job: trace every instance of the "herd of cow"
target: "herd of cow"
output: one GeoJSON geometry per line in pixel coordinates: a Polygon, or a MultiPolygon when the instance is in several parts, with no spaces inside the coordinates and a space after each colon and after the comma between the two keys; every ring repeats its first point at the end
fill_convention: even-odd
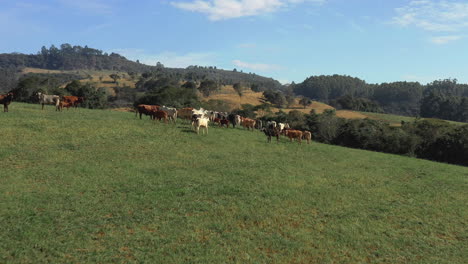
{"type": "Polygon", "coordinates": [[[143,114],[148,115],[153,120],[162,120],[166,123],[171,122],[175,123],[178,117],[187,120],[191,120],[192,128],[198,135],[201,127],[203,133],[208,134],[208,126],[209,122],[212,122],[218,126],[228,128],[230,124],[234,128],[239,125],[249,130],[257,129],[263,131],[268,138],[268,142],[271,142],[272,137],[276,137],[278,143],[280,135],[284,135],[288,137],[290,141],[297,140],[300,144],[304,138],[309,145],[312,136],[310,131],[303,131],[290,128],[289,124],[285,123],[278,123],[274,121],[268,121],[264,126],[262,120],[256,120],[225,112],[210,111],[202,108],[198,109],[190,108],[190,107],[179,109],[163,106],[139,104],[135,110],[135,115],[140,117],[141,120],[143,114]]]}
{"type": "MultiPolygon", "coordinates": [[[[202,127],[202,133],[208,134],[208,126],[209,122],[213,122],[219,126],[228,128],[230,124],[234,128],[239,125],[249,130],[257,129],[263,131],[268,138],[268,142],[271,142],[272,137],[276,137],[278,143],[280,135],[284,135],[288,137],[290,141],[297,140],[300,144],[304,138],[309,144],[311,140],[311,132],[291,129],[288,124],[278,123],[274,121],[267,121],[264,127],[262,120],[256,120],[225,112],[208,111],[203,109],[186,108],[178,109],[164,106],[139,104],[134,111],[141,119],[143,114],[150,116],[151,119],[160,121],[162,120],[166,123],[171,122],[175,123],[178,117],[187,120],[191,120],[192,127],[198,135],[202,127]]],[[[56,111],[61,111],[65,108],[75,107],[84,102],[84,97],[68,96],[48,95],[38,92],[36,95],[43,110],[45,104],[51,104],[56,106],[56,111]]],[[[12,92],[4,95],[0,95],[0,104],[4,104],[4,112],[8,112],[8,106],[13,99],[14,95],[12,92]]]]}
{"type": "MultiPolygon", "coordinates": [[[[36,93],[36,97],[39,102],[42,106],[43,111],[45,104],[51,104],[56,106],[56,111],[61,111],[65,108],[75,107],[77,109],[78,105],[84,102],[84,97],[71,96],[67,96],[49,95],[39,92],[36,93]]],[[[14,95],[12,92],[10,92],[4,95],[0,95],[0,104],[4,104],[4,112],[8,112],[8,105],[12,102],[14,95]]]]}

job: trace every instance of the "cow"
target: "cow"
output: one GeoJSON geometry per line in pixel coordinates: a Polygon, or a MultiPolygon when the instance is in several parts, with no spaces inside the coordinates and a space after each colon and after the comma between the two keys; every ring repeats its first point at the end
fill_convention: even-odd
{"type": "Polygon", "coordinates": [[[263,124],[262,120],[258,119],[257,119],[255,124],[255,128],[261,130],[263,128],[263,124]]]}
{"type": "Polygon", "coordinates": [[[136,118],[138,114],[140,115],[140,119],[142,119],[142,114],[149,115],[152,120],[153,118],[153,112],[159,110],[159,106],[157,105],[150,105],[140,104],[136,106],[136,111],[135,109],[136,116],[136,118]]]}
{"type": "Polygon", "coordinates": [[[277,127],[279,128],[280,133],[284,133],[284,131],[283,131],[285,127],[285,124],[283,123],[277,123],[277,127]]]}
{"type": "Polygon", "coordinates": [[[4,106],[4,112],[8,112],[8,106],[11,102],[13,100],[14,94],[11,92],[8,93],[4,95],[0,95],[0,104],[3,104],[4,106]]]}
{"type": "Polygon", "coordinates": [[[242,122],[242,126],[245,128],[249,129],[253,129],[251,130],[254,131],[254,129],[256,121],[252,119],[248,118],[243,118],[242,122]]]}
{"type": "Polygon", "coordinates": [[[261,129],[261,131],[263,131],[268,138],[267,137],[267,142],[270,143],[271,143],[271,139],[272,137],[276,137],[277,139],[277,144],[279,141],[279,136],[280,134],[278,129],[271,124],[270,125],[266,127],[261,129]]]}
{"type": "Polygon", "coordinates": [[[275,128],[277,127],[277,125],[276,121],[267,121],[266,126],[268,128],[271,126],[275,128]]]}
{"type": "Polygon", "coordinates": [[[151,110],[150,115],[151,115],[151,119],[155,120],[158,119],[158,121],[162,121],[160,120],[164,119],[164,123],[168,124],[168,115],[166,111],[158,110],[151,110]]]}
{"type": "Polygon", "coordinates": [[[228,115],[228,113],[226,112],[217,112],[217,118],[222,119],[227,119],[228,115]]]}
{"type": "Polygon", "coordinates": [[[207,115],[207,111],[202,108],[198,109],[193,109],[192,112],[192,116],[195,115],[203,117],[206,117],[207,115]]]}
{"type": "Polygon", "coordinates": [[[306,131],[303,132],[303,139],[307,140],[307,144],[311,144],[310,143],[312,137],[311,132],[310,132],[306,130],[306,131]]]}
{"type": "Polygon", "coordinates": [[[72,104],[74,103],[64,101],[60,101],[59,104],[58,108],[60,112],[61,111],[62,111],[65,106],[67,109],[67,110],[74,105],[72,104]]]}
{"type": "Polygon", "coordinates": [[[208,111],[207,114],[207,116],[212,123],[217,116],[217,112],[213,111],[208,111]]]}
{"type": "Polygon", "coordinates": [[[192,115],[192,111],[195,109],[192,108],[183,108],[178,110],[178,116],[183,119],[191,119],[192,115]]]}
{"type": "Polygon", "coordinates": [[[68,103],[72,106],[75,106],[75,103],[76,105],[79,99],[79,97],[75,96],[62,96],[61,99],[61,101],[68,103]]]}
{"type": "Polygon", "coordinates": [[[302,142],[302,138],[303,132],[298,130],[291,129],[287,129],[286,131],[285,129],[285,134],[288,138],[289,137],[291,143],[294,140],[292,139],[297,139],[300,145],[302,142]]]}
{"type": "Polygon", "coordinates": [[[238,123],[236,121],[236,115],[234,114],[229,114],[227,118],[228,118],[228,120],[232,125],[234,129],[235,127],[238,123]]]}
{"type": "Polygon", "coordinates": [[[59,106],[60,101],[60,97],[57,95],[47,95],[40,92],[38,92],[37,95],[39,102],[42,106],[42,110],[44,110],[44,105],[47,104],[54,104],[56,107],[56,111],[60,111],[59,106]]]}
{"type": "Polygon", "coordinates": [[[223,117],[220,121],[220,125],[222,128],[225,124],[227,129],[229,126],[229,120],[228,120],[223,117]]]}
{"type": "Polygon", "coordinates": [[[176,108],[169,107],[163,106],[158,109],[164,111],[168,114],[169,121],[170,120],[172,120],[174,123],[175,125],[177,118],[177,116],[178,112],[176,108]]]}
{"type": "MultiPolygon", "coordinates": [[[[200,127],[205,128],[207,136],[208,134],[208,126],[209,118],[205,117],[197,117],[192,123],[193,128],[195,129],[197,134],[199,134],[200,127]]],[[[203,135],[203,131],[202,129],[202,133],[203,135]]]]}

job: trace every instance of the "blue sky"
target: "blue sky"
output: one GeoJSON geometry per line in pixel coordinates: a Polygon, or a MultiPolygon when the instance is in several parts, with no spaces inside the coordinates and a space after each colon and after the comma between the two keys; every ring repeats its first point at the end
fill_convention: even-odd
{"type": "Polygon", "coordinates": [[[190,65],[214,66],[225,69],[236,69],[278,79],[282,82],[300,82],[312,75],[346,74],[363,79],[370,83],[401,81],[417,81],[425,83],[438,79],[455,78],[464,83],[468,83],[468,0],[247,0],[162,0],[158,1],[94,0],[0,0],[0,53],[20,52],[29,54],[38,52],[42,46],[59,45],[63,43],[92,47],[108,52],[116,52],[130,59],[153,65],[159,61],[168,67],[186,67],[190,65]]]}

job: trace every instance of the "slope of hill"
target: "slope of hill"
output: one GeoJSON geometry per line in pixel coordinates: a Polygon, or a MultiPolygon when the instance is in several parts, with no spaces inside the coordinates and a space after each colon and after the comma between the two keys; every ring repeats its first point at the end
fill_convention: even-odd
{"type": "Polygon", "coordinates": [[[282,138],[280,143],[267,144],[264,134],[237,129],[210,128],[208,136],[198,136],[190,130],[187,123],[169,125],[136,119],[133,114],[101,110],[78,109],[56,113],[51,106],[42,112],[37,105],[15,103],[11,105],[9,113],[1,114],[2,122],[0,188],[0,238],[0,262],[5,263],[113,263],[117,262],[212,263],[240,262],[275,263],[466,263],[467,212],[467,169],[462,167],[403,157],[314,143],[310,145],[291,143],[282,138]]]}
{"type": "Polygon", "coordinates": [[[68,44],[63,44],[58,48],[52,45],[49,49],[44,47],[36,54],[24,54],[18,53],[0,54],[0,89],[9,90],[13,89],[15,83],[14,80],[17,76],[12,80],[12,74],[16,75],[24,68],[36,68],[50,70],[54,71],[58,70],[73,71],[79,70],[124,72],[130,74],[143,73],[147,73],[185,80],[199,81],[206,79],[214,80],[223,84],[232,84],[240,82],[253,86],[260,90],[269,88],[272,89],[279,89],[283,86],[276,80],[251,73],[245,73],[236,71],[224,70],[213,67],[190,66],[186,68],[168,68],[159,63],[155,66],[151,66],[128,60],[124,57],[115,53],[108,54],[100,50],[87,47],[75,46],[68,44]]]}

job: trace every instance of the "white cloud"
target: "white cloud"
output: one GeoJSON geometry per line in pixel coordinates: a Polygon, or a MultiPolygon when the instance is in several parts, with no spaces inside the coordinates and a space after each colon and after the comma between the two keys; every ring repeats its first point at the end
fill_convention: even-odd
{"type": "Polygon", "coordinates": [[[279,70],[283,67],[273,64],[253,63],[244,62],[239,60],[234,60],[233,63],[236,66],[241,68],[248,69],[256,71],[264,71],[262,72],[279,70]]]}
{"type": "Polygon", "coordinates": [[[442,44],[446,44],[450,42],[458,40],[462,38],[462,36],[458,35],[450,35],[448,36],[443,36],[433,37],[431,38],[431,42],[441,45],[442,44]]]}
{"type": "Polygon", "coordinates": [[[180,68],[185,68],[192,65],[205,66],[211,66],[216,65],[216,54],[209,52],[191,52],[183,54],[178,54],[174,52],[164,52],[157,54],[150,54],[142,49],[114,49],[109,52],[114,52],[134,61],[139,60],[141,63],[149,65],[156,65],[157,62],[160,62],[167,67],[180,68]]]}
{"type": "Polygon", "coordinates": [[[421,29],[434,32],[456,32],[468,29],[468,2],[464,1],[439,1],[420,0],[416,1],[412,1],[407,5],[403,7],[395,9],[398,15],[392,18],[392,23],[405,27],[410,26],[414,26],[421,29]]]}
{"type": "Polygon", "coordinates": [[[307,2],[318,4],[323,4],[328,0],[196,0],[189,2],[171,2],[172,5],[178,8],[194,12],[206,14],[210,20],[215,21],[249,16],[253,16],[275,12],[282,8],[286,8],[291,5],[307,2]]]}

